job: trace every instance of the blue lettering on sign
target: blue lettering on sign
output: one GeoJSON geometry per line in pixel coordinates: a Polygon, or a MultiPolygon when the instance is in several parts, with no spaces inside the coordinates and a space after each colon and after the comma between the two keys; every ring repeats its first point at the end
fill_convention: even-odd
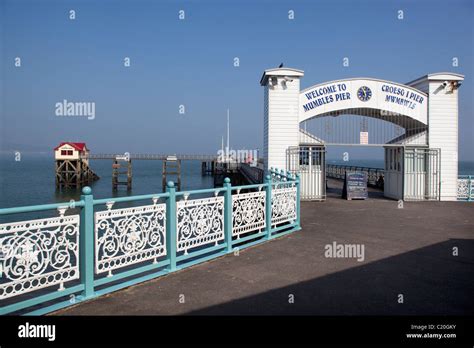
{"type": "Polygon", "coordinates": [[[407,90],[401,87],[397,86],[386,85],[384,84],[381,89],[383,93],[384,92],[388,94],[385,97],[385,101],[401,105],[410,109],[414,109],[417,104],[422,104],[424,100],[424,97],[412,91],[407,90]]]}
{"type": "Polygon", "coordinates": [[[331,103],[337,101],[349,100],[351,96],[349,92],[343,92],[347,89],[346,84],[342,83],[332,85],[320,87],[304,94],[309,102],[304,105],[303,106],[305,112],[316,108],[323,105],[331,103]]]}
{"type": "MultiPolygon", "coordinates": [[[[339,83],[335,84],[322,86],[305,93],[304,94],[308,102],[302,106],[305,112],[315,109],[321,106],[335,102],[343,101],[351,99],[351,94],[345,90],[347,90],[346,83],[339,83]]],[[[417,104],[423,104],[425,98],[420,94],[397,85],[382,84],[381,91],[385,93],[385,102],[397,104],[414,110],[417,104]]]]}

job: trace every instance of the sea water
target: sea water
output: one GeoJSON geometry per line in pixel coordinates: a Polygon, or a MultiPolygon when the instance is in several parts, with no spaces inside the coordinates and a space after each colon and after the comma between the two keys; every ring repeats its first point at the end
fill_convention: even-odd
{"type": "MultiPolygon", "coordinates": [[[[80,199],[81,189],[56,190],[55,183],[55,162],[52,154],[22,154],[21,159],[16,162],[14,154],[1,154],[0,159],[0,208],[66,202],[80,199]]],[[[99,199],[133,195],[162,193],[162,161],[156,160],[132,160],[133,179],[132,190],[127,191],[126,186],[120,186],[116,192],[112,190],[112,160],[90,160],[90,166],[95,173],[99,175],[100,179],[90,184],[94,198],[99,199]]],[[[186,191],[207,188],[213,188],[213,177],[209,175],[201,176],[201,160],[183,160],[181,180],[182,184],[181,190],[186,191]]],[[[328,158],[326,164],[336,164],[377,168],[383,168],[383,159],[355,159],[348,161],[336,160],[328,158]]],[[[474,175],[474,162],[461,162],[459,164],[459,175],[474,175]]]]}
{"type": "MultiPolygon", "coordinates": [[[[21,159],[16,161],[14,155],[0,155],[0,208],[66,202],[80,199],[81,190],[77,188],[57,190],[55,186],[55,162],[52,155],[22,154],[21,159]]],[[[90,168],[101,178],[89,185],[92,189],[92,193],[95,199],[110,198],[132,195],[162,193],[162,160],[132,160],[132,169],[133,177],[131,190],[127,191],[126,185],[120,185],[115,192],[112,188],[112,160],[90,160],[90,168]]],[[[181,190],[194,190],[206,188],[213,188],[213,177],[209,175],[201,176],[201,161],[189,160],[183,160],[181,171],[181,190]]],[[[176,176],[171,176],[167,179],[176,181],[176,176]]],[[[118,179],[124,181],[126,175],[118,179]]]]}

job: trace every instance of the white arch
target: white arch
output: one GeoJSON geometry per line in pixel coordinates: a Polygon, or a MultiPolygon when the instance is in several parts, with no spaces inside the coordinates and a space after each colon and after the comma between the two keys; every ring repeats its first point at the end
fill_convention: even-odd
{"type": "Polygon", "coordinates": [[[327,82],[313,86],[301,91],[299,82],[304,75],[304,71],[285,67],[265,70],[260,82],[264,89],[264,149],[263,153],[266,167],[287,168],[286,152],[290,148],[298,147],[301,142],[315,142],[300,132],[300,123],[312,118],[330,115],[353,114],[367,114],[372,117],[381,118],[411,130],[403,136],[394,139],[389,143],[413,146],[426,146],[440,153],[439,172],[434,170],[440,178],[439,191],[441,200],[456,200],[458,165],[458,90],[464,78],[463,75],[452,73],[440,73],[428,74],[406,84],[371,78],[352,78],[327,82]],[[366,86],[370,91],[370,97],[358,99],[357,92],[361,86],[366,86]]]}
{"type": "Polygon", "coordinates": [[[330,81],[312,86],[301,91],[299,97],[299,123],[303,122],[313,118],[330,115],[334,116],[351,113],[384,119],[405,128],[411,120],[415,120],[419,125],[427,126],[428,95],[413,87],[385,80],[370,78],[351,78],[347,79],[330,81]],[[362,91],[363,95],[359,99],[358,92],[362,86],[367,88],[362,91]]]}

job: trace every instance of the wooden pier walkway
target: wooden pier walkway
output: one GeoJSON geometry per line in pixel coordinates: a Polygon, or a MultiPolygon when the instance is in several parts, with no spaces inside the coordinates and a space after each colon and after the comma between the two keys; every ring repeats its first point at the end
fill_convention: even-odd
{"type": "MultiPolygon", "coordinates": [[[[172,156],[176,157],[179,160],[192,160],[213,161],[217,161],[219,155],[201,154],[177,154],[172,156]]],[[[129,158],[132,160],[166,160],[171,154],[128,154],[129,158]]],[[[114,160],[118,156],[124,156],[123,152],[122,154],[90,154],[88,159],[101,160],[114,160]]]]}

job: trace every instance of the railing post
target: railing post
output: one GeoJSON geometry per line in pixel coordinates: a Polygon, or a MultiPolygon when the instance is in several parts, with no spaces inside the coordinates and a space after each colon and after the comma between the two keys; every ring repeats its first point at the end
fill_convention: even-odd
{"type": "Polygon", "coordinates": [[[300,178],[299,173],[296,173],[295,179],[296,191],[296,216],[297,216],[296,220],[296,224],[295,228],[298,229],[302,228],[301,227],[300,220],[300,178]]]}
{"type": "Polygon", "coordinates": [[[84,201],[84,205],[81,210],[80,215],[80,233],[79,256],[80,282],[84,285],[84,289],[82,293],[82,298],[87,299],[94,297],[94,214],[93,197],[91,187],[85,186],[82,190],[81,200],[84,201]]]}
{"type": "Polygon", "coordinates": [[[472,191],[471,193],[472,187],[472,177],[470,174],[468,177],[468,201],[470,202],[472,199],[472,191]]]}
{"type": "Polygon", "coordinates": [[[173,181],[168,181],[166,191],[169,195],[166,201],[166,244],[167,256],[170,262],[168,270],[171,272],[177,270],[176,261],[176,241],[177,237],[176,218],[177,220],[176,211],[176,189],[173,181]]]}
{"type": "Polygon", "coordinates": [[[233,217],[232,194],[231,181],[227,176],[224,180],[224,188],[226,189],[224,192],[224,228],[226,247],[226,252],[232,252],[232,239],[233,217]]]}
{"type": "Polygon", "coordinates": [[[271,235],[272,225],[271,226],[272,218],[272,206],[271,202],[272,190],[272,176],[268,174],[265,178],[265,182],[267,186],[265,188],[266,192],[265,211],[265,219],[267,231],[267,235],[266,237],[267,239],[271,239],[271,235]]]}

